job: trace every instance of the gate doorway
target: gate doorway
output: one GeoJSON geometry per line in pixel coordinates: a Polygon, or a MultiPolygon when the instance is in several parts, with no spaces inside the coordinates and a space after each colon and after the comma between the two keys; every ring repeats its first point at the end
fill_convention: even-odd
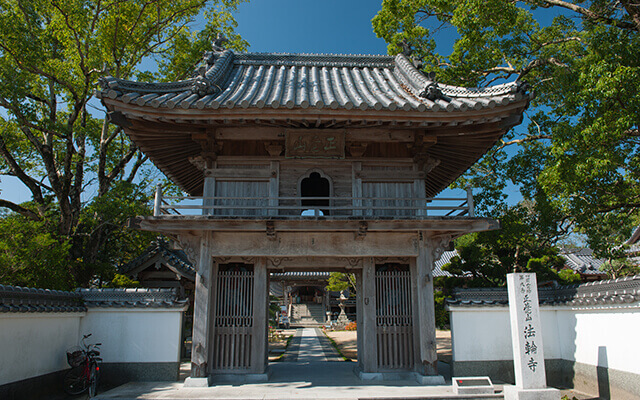
{"type": "MultiPolygon", "coordinates": [[[[298,366],[313,364],[320,368],[328,368],[327,374],[334,369],[328,363],[345,362],[343,355],[356,362],[357,334],[355,329],[356,309],[355,290],[343,292],[349,300],[340,299],[341,292],[326,290],[331,273],[327,271],[309,272],[288,272],[274,273],[270,275],[272,288],[281,288],[282,295],[279,299],[280,309],[285,310],[290,320],[290,329],[286,329],[280,324],[279,336],[269,343],[269,352],[270,368],[282,368],[283,363],[294,369],[298,366]],[[341,302],[344,309],[345,303],[349,306],[349,318],[352,322],[352,331],[344,331],[346,323],[342,319],[338,328],[338,320],[341,302]],[[342,354],[331,341],[338,344],[346,344],[349,350],[348,354],[342,354]]],[[[344,312],[342,318],[347,319],[344,312]]]]}

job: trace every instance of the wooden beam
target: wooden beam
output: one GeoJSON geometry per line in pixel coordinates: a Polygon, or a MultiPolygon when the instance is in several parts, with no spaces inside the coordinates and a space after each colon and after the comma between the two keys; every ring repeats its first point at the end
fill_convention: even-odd
{"type": "Polygon", "coordinates": [[[267,180],[271,179],[272,175],[271,169],[212,169],[210,171],[212,176],[218,180],[267,180]]]}
{"type": "Polygon", "coordinates": [[[390,234],[368,234],[364,239],[356,241],[352,233],[337,232],[331,233],[309,233],[305,234],[288,232],[279,233],[276,241],[268,239],[264,233],[247,232],[235,234],[213,232],[213,240],[211,246],[211,255],[219,257],[244,256],[267,257],[288,257],[305,256],[312,257],[323,256],[346,257],[378,256],[383,257],[406,256],[415,256],[417,252],[417,235],[409,233],[390,234]]]}
{"type": "Polygon", "coordinates": [[[361,221],[366,221],[368,225],[368,234],[379,232],[408,232],[429,231],[466,233],[500,229],[499,221],[493,219],[478,217],[427,217],[403,220],[380,220],[361,218],[347,220],[343,219],[310,220],[300,219],[242,219],[238,218],[232,219],[216,218],[212,216],[205,217],[195,216],[188,216],[140,217],[139,222],[140,229],[144,230],[164,232],[195,231],[236,232],[259,232],[264,234],[266,220],[273,221],[275,232],[357,232],[361,221]]]}

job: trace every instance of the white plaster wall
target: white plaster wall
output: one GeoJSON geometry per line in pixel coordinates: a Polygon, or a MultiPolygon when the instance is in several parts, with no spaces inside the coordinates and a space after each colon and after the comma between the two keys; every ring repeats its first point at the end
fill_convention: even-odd
{"type": "Polygon", "coordinates": [[[101,356],[104,362],[178,362],[180,355],[182,316],[181,310],[164,310],[152,311],[148,309],[136,310],[91,309],[81,321],[80,330],[81,335],[91,333],[90,343],[101,342],[101,356]]]}
{"type": "Polygon", "coordinates": [[[104,362],[119,363],[142,362],[178,362],[180,354],[182,317],[183,309],[137,309],[115,310],[94,308],[84,313],[0,313],[0,385],[35,377],[67,369],[66,350],[73,346],[79,345],[83,334],[92,333],[87,343],[101,342],[101,356],[104,362]]]}
{"type": "MultiPolygon", "coordinates": [[[[604,308],[572,309],[568,307],[543,307],[540,310],[545,359],[565,359],[590,365],[594,365],[640,374],[640,308],[604,308]]],[[[512,351],[509,312],[508,307],[451,307],[451,321],[453,356],[454,361],[512,360],[512,351]]]]}
{"type": "Polygon", "coordinates": [[[509,321],[509,313],[500,308],[488,308],[480,309],[460,308],[452,311],[450,321],[452,340],[452,353],[454,361],[499,360],[513,360],[511,342],[511,337],[509,321]]]}
{"type": "Polygon", "coordinates": [[[68,368],[66,357],[66,349],[75,345],[76,346],[82,313],[0,313],[0,385],[1,385],[58,371],[68,368]]]}
{"type": "Polygon", "coordinates": [[[563,337],[562,358],[568,360],[640,374],[640,308],[611,310],[595,309],[572,311],[557,311],[560,331],[563,337]]]}

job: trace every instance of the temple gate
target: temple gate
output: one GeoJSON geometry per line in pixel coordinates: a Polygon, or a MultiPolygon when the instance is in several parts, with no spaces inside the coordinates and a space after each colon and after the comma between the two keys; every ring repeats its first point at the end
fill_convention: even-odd
{"type": "Polygon", "coordinates": [[[196,267],[192,363],[192,374],[185,384],[202,387],[218,380],[252,381],[268,379],[267,342],[268,272],[311,271],[341,271],[355,274],[357,286],[358,358],[357,374],[363,379],[383,379],[386,373],[406,373],[424,384],[443,382],[437,371],[432,268],[435,262],[455,238],[468,233],[498,228],[497,221],[474,216],[472,193],[457,199],[435,197],[496,143],[508,129],[520,122],[529,98],[520,82],[475,90],[445,85],[418,71],[406,56],[320,55],[235,53],[219,48],[207,53],[194,78],[172,83],[138,83],[106,76],[97,94],[107,108],[110,121],[122,127],[131,138],[168,177],[189,194],[188,198],[166,197],[158,187],[153,216],[136,218],[133,226],[174,236],[196,267]]]}

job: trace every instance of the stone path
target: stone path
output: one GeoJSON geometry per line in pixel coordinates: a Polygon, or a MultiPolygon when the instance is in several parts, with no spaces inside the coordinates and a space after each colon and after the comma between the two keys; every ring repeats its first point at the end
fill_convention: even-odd
{"type": "Polygon", "coordinates": [[[343,361],[343,360],[332,345],[328,338],[324,335],[320,329],[316,328],[298,328],[296,333],[285,354],[280,360],[280,362],[287,362],[309,364],[309,363],[324,362],[343,361]]]}

